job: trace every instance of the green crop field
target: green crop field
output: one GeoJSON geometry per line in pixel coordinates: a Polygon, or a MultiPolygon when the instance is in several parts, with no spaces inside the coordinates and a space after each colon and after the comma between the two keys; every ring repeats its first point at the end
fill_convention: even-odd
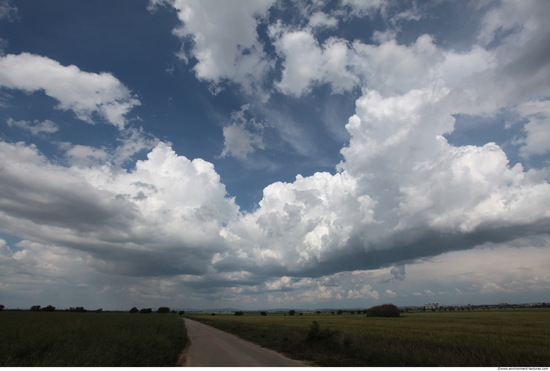
{"type": "Polygon", "coordinates": [[[192,315],[191,318],[236,334],[266,347],[278,350],[294,358],[308,360],[322,366],[444,366],[451,367],[550,366],[550,309],[531,309],[525,310],[407,313],[398,318],[374,318],[359,314],[353,315],[312,314],[289,316],[269,314],[265,316],[247,314],[243,316],[223,315],[192,315]]]}
{"type": "Polygon", "coordinates": [[[180,353],[187,341],[183,320],[177,315],[165,314],[92,313],[9,311],[1,311],[0,316],[0,367],[24,366],[29,367],[66,366],[79,367],[86,366],[101,367],[174,366],[180,353]]]}

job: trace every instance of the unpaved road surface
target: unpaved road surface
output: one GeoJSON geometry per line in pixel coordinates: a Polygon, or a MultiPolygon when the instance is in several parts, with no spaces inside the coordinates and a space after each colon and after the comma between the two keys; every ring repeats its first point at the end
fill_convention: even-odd
{"type": "Polygon", "coordinates": [[[225,332],[189,319],[185,319],[185,323],[190,344],[184,355],[185,359],[184,366],[189,367],[307,367],[305,363],[287,358],[277,352],[263,348],[225,332]]]}

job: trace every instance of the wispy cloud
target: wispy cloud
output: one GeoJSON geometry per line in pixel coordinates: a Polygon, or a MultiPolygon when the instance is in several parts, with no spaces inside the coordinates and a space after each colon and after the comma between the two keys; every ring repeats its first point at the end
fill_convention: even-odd
{"type": "Polygon", "coordinates": [[[33,135],[44,135],[51,134],[56,132],[60,129],[57,124],[50,120],[41,121],[35,120],[31,121],[27,121],[23,120],[17,121],[9,117],[6,122],[10,127],[16,127],[24,130],[29,132],[33,135]]]}

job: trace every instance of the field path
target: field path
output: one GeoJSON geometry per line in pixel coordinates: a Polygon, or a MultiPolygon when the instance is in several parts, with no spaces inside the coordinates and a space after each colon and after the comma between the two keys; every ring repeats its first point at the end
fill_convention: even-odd
{"type": "Polygon", "coordinates": [[[277,352],[264,348],[225,332],[192,320],[185,319],[185,323],[190,343],[184,355],[185,359],[184,366],[189,367],[308,367],[305,363],[287,358],[277,352]]]}

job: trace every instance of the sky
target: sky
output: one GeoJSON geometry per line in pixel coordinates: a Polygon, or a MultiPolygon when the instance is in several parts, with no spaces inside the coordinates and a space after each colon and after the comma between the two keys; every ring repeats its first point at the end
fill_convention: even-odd
{"type": "Polygon", "coordinates": [[[550,93],[550,1],[531,1],[261,0],[122,0],[66,1],[0,0],[0,303],[11,309],[50,304],[60,308],[79,306],[117,310],[166,306],[179,309],[364,308],[389,302],[398,306],[550,302],[550,93]]]}

